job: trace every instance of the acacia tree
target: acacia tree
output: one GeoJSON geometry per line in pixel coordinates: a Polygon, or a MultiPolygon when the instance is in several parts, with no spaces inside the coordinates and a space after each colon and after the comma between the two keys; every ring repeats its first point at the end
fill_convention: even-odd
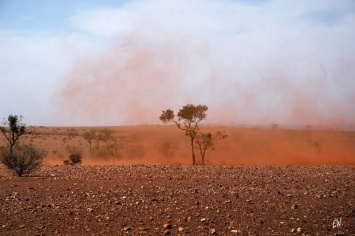
{"type": "Polygon", "coordinates": [[[92,154],[99,155],[107,155],[118,156],[118,145],[114,136],[114,132],[108,128],[98,131],[92,129],[83,133],[83,137],[89,144],[89,149],[92,154]],[[100,142],[104,143],[106,147],[106,150],[101,150],[100,147],[100,142]],[[96,144],[93,148],[93,142],[96,142],[96,144]]]}
{"type": "Polygon", "coordinates": [[[228,137],[229,136],[222,131],[217,131],[217,133],[213,135],[210,133],[198,133],[196,136],[195,141],[199,150],[202,160],[202,165],[206,164],[205,163],[205,155],[207,150],[209,149],[214,150],[215,148],[215,141],[221,139],[228,137]]]}
{"type": "Polygon", "coordinates": [[[194,150],[194,141],[198,132],[199,128],[199,123],[207,117],[206,113],[209,108],[205,105],[198,105],[196,106],[191,104],[187,104],[181,108],[177,114],[177,120],[173,110],[170,109],[164,110],[159,118],[164,123],[173,122],[179,129],[184,130],[186,135],[190,137],[190,141],[192,154],[192,165],[196,165],[196,160],[194,150]]]}
{"type": "Polygon", "coordinates": [[[107,149],[109,149],[109,141],[112,141],[113,139],[113,131],[106,128],[106,129],[100,131],[98,135],[98,140],[104,142],[106,146],[107,149]]]}
{"type": "Polygon", "coordinates": [[[22,121],[22,116],[19,117],[16,115],[9,114],[7,121],[6,120],[3,122],[3,126],[0,126],[0,130],[1,134],[5,137],[9,146],[9,151],[11,155],[13,152],[13,148],[21,136],[26,134],[26,126],[22,121]]]}
{"type": "Polygon", "coordinates": [[[93,141],[96,137],[96,131],[91,129],[90,131],[87,131],[83,133],[83,137],[87,142],[88,140],[89,146],[89,150],[92,151],[92,139],[93,141]]]}

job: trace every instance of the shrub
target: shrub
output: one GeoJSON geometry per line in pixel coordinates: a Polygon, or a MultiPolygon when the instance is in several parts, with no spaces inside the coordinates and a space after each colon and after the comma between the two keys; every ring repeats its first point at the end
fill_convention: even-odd
{"type": "Polygon", "coordinates": [[[66,149],[69,154],[69,158],[70,159],[64,160],[64,164],[67,165],[73,165],[82,163],[82,155],[80,150],[79,150],[75,147],[67,146],[66,149]]]}
{"type": "Polygon", "coordinates": [[[32,145],[22,145],[20,146],[14,146],[16,147],[12,152],[8,149],[1,149],[1,162],[11,171],[18,176],[27,175],[35,171],[40,167],[44,157],[49,153],[44,149],[38,148],[32,145]]]}
{"type": "Polygon", "coordinates": [[[79,153],[72,153],[71,155],[70,153],[69,159],[73,165],[76,164],[80,164],[82,161],[82,155],[79,153]]]}

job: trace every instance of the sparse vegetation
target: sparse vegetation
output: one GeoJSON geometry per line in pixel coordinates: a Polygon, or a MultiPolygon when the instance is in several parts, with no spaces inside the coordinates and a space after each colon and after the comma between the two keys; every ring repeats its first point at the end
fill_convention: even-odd
{"type": "Polygon", "coordinates": [[[83,133],[83,137],[89,144],[89,150],[92,151],[92,141],[96,139],[96,131],[92,129],[89,131],[87,131],[83,133]]]}
{"type": "Polygon", "coordinates": [[[204,105],[198,105],[196,106],[191,104],[187,104],[180,109],[177,115],[177,120],[173,110],[170,109],[164,110],[159,118],[164,123],[172,122],[180,129],[184,131],[186,135],[190,137],[191,150],[192,154],[192,165],[196,165],[196,159],[194,151],[194,141],[198,132],[199,128],[199,123],[206,118],[206,114],[208,107],[204,105]]]}
{"type": "Polygon", "coordinates": [[[89,150],[92,155],[97,156],[103,157],[108,156],[116,157],[119,155],[118,150],[118,145],[116,140],[114,136],[113,135],[113,131],[107,128],[99,131],[93,130],[87,131],[83,133],[83,138],[88,142],[89,146],[89,150]],[[102,141],[103,145],[100,145],[102,141]],[[95,146],[93,145],[96,144],[95,146]]]}
{"type": "Polygon", "coordinates": [[[66,150],[69,154],[69,159],[64,160],[64,164],[67,165],[72,165],[81,164],[82,162],[82,153],[78,148],[70,146],[68,146],[67,145],[66,150]]]}
{"type": "Polygon", "coordinates": [[[67,134],[69,138],[79,136],[79,133],[73,128],[69,128],[71,129],[67,129],[67,134]]]}
{"type": "Polygon", "coordinates": [[[13,172],[18,176],[27,175],[36,170],[40,167],[44,157],[47,155],[47,151],[44,149],[38,148],[32,145],[16,145],[14,149],[11,152],[10,149],[1,149],[2,162],[9,170],[13,172]]]}
{"type": "Polygon", "coordinates": [[[21,136],[27,134],[26,125],[22,121],[22,116],[20,116],[9,114],[7,121],[3,121],[3,126],[0,126],[0,132],[5,138],[7,142],[7,147],[3,147],[0,151],[1,161],[9,170],[13,172],[18,176],[26,175],[31,173],[39,168],[44,158],[47,154],[46,150],[36,147],[32,145],[19,145],[19,140],[21,136]]]}
{"type": "Polygon", "coordinates": [[[216,140],[223,139],[224,139],[229,136],[222,131],[217,131],[217,133],[213,135],[210,133],[198,133],[195,140],[196,143],[200,153],[202,161],[202,165],[205,165],[205,155],[207,150],[209,149],[214,150],[215,148],[215,144],[216,140]]]}

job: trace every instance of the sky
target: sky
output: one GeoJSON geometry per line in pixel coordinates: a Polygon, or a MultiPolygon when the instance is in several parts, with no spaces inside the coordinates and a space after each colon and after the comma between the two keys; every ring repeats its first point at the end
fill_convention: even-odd
{"type": "Polygon", "coordinates": [[[12,114],[22,115],[28,125],[65,126],[159,124],[159,116],[163,110],[170,108],[176,111],[186,104],[203,104],[209,107],[206,123],[236,124],[327,125],[355,123],[355,8],[355,0],[316,0],[312,1],[256,0],[92,0],[84,1],[0,0],[0,119],[12,114]]]}

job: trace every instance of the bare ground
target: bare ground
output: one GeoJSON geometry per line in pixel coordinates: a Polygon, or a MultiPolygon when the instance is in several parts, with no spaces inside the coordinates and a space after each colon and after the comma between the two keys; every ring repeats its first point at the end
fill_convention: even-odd
{"type": "Polygon", "coordinates": [[[355,167],[311,167],[289,166],[195,166],[158,166],[131,165],[129,166],[44,166],[31,176],[19,178],[12,175],[0,165],[0,235],[217,235],[355,235],[355,167]]]}

